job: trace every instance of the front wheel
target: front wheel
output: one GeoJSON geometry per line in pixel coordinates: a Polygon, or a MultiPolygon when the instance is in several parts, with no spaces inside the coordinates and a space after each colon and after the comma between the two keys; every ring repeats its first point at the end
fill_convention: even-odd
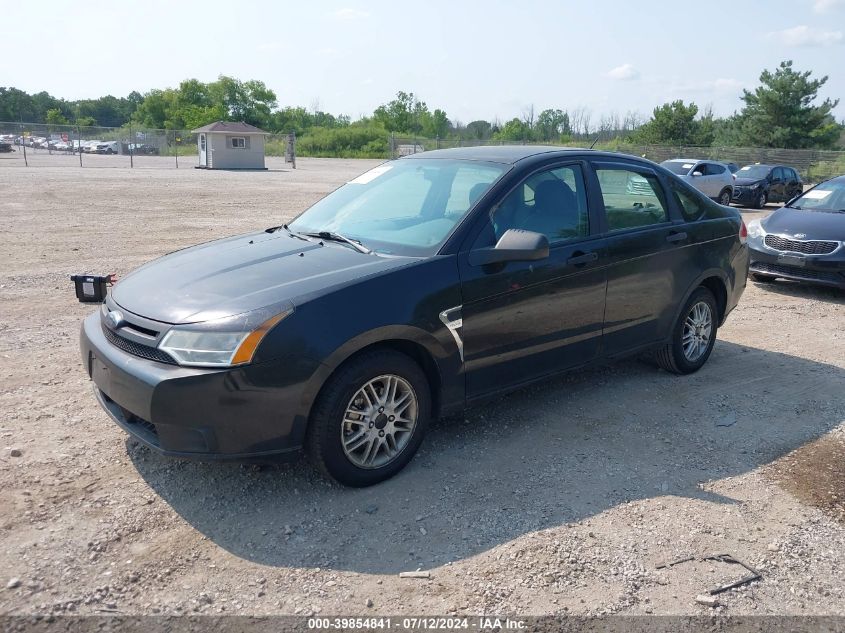
{"type": "Polygon", "coordinates": [[[718,311],[715,299],[711,291],[700,286],[687,301],[673,329],[671,341],[658,350],[655,357],[660,367],[667,371],[678,374],[687,374],[695,372],[705,364],[711,354],[716,338],[718,319],[718,311]]]}
{"type": "Polygon", "coordinates": [[[761,191],[756,198],[754,206],[759,209],[765,207],[768,201],[767,195],[765,191],[761,191]]]}
{"type": "Polygon", "coordinates": [[[718,201],[722,205],[727,206],[730,204],[732,196],[731,197],[731,192],[729,189],[725,189],[720,193],[718,201]]]}
{"type": "Polygon", "coordinates": [[[362,354],[340,368],[323,389],[312,411],[308,433],[308,449],[311,456],[326,474],[342,484],[358,487],[368,486],[392,477],[410,462],[422,441],[431,413],[431,398],[427,379],[419,365],[406,355],[392,350],[379,350],[362,354]]]}

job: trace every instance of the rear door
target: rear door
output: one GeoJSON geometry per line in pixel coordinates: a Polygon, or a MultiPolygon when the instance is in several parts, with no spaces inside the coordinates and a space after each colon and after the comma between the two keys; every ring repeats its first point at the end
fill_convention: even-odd
{"type": "Polygon", "coordinates": [[[696,237],[688,230],[687,221],[670,200],[661,178],[650,168],[638,164],[595,161],[593,165],[601,192],[603,230],[607,237],[607,293],[603,333],[603,347],[607,355],[614,356],[645,347],[666,337],[679,301],[695,275],[695,267],[686,250],[696,237]],[[649,188],[633,190],[624,186],[632,178],[646,182],[649,188]]]}
{"type": "Polygon", "coordinates": [[[601,336],[605,299],[605,242],[598,234],[597,210],[587,193],[586,163],[569,161],[537,169],[512,190],[484,217],[483,227],[468,251],[459,255],[459,267],[463,291],[462,326],[467,395],[471,399],[588,362],[597,356],[601,336]],[[472,250],[492,246],[509,227],[545,233],[550,243],[550,256],[543,260],[477,266],[473,261],[472,250]]]}

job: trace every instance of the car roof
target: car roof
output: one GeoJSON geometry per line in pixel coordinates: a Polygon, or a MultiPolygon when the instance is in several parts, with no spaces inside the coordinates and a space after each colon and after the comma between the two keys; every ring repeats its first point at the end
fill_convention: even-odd
{"type": "Polygon", "coordinates": [[[580,148],[568,148],[557,146],[525,145],[501,145],[497,146],[487,146],[465,147],[427,151],[402,157],[397,160],[434,159],[448,159],[482,161],[506,164],[514,164],[522,160],[538,156],[553,155],[582,155],[601,156],[611,158],[624,158],[642,162],[648,162],[636,156],[625,154],[580,148]]]}

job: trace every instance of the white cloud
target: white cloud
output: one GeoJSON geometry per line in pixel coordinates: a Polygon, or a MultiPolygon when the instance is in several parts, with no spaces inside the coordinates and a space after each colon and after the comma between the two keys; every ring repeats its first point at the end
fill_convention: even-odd
{"type": "Polygon", "coordinates": [[[612,79],[619,80],[632,80],[637,79],[641,76],[639,72],[632,64],[627,63],[614,68],[607,72],[606,76],[612,79]]]}
{"type": "Polygon", "coordinates": [[[772,32],[767,35],[771,39],[775,39],[788,46],[799,47],[813,47],[834,45],[842,42],[843,38],[843,31],[826,31],[805,25],[800,25],[794,27],[779,31],[772,32]]]}
{"type": "Polygon", "coordinates": [[[354,20],[369,17],[369,12],[347,7],[348,8],[342,8],[335,11],[331,14],[331,17],[341,20],[354,20]]]}
{"type": "Polygon", "coordinates": [[[825,13],[843,6],[845,6],[845,0],[815,0],[813,4],[813,8],[814,12],[819,13],[825,13]]]}

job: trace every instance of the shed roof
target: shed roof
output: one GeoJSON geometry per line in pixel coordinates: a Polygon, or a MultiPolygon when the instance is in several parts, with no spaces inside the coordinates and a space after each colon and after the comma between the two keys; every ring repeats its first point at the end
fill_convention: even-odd
{"type": "Polygon", "coordinates": [[[218,121],[196,129],[192,130],[192,133],[206,133],[217,132],[222,133],[259,134],[267,135],[271,134],[244,122],[232,122],[218,121]]]}

